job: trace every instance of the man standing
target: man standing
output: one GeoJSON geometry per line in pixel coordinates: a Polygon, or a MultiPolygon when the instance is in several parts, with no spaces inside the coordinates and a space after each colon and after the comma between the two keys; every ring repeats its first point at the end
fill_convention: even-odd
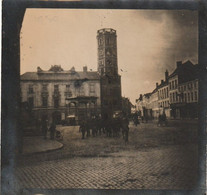
{"type": "Polygon", "coordinates": [[[127,141],[128,143],[128,136],[129,128],[128,124],[129,126],[129,121],[126,115],[125,114],[122,120],[122,131],[123,137],[126,143],[127,141]]]}
{"type": "Polygon", "coordinates": [[[41,121],[42,125],[41,123],[42,128],[42,132],[43,132],[44,139],[47,139],[47,129],[48,131],[47,126],[47,121],[46,116],[43,116],[42,119],[42,123],[41,121]]]}
{"type": "Polygon", "coordinates": [[[50,139],[53,140],[54,140],[56,130],[56,126],[54,122],[53,121],[50,127],[50,139]]]}
{"type": "Polygon", "coordinates": [[[85,137],[86,128],[86,124],[85,121],[82,121],[81,125],[80,123],[80,130],[82,133],[82,139],[86,138],[85,137]]]}

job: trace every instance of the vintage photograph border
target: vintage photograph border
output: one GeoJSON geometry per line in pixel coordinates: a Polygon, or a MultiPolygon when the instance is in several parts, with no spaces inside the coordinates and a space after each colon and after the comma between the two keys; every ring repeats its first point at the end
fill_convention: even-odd
{"type": "Polygon", "coordinates": [[[2,109],[1,115],[2,119],[1,128],[1,194],[56,194],[205,194],[206,190],[206,133],[207,111],[207,3],[205,0],[201,1],[184,0],[180,1],[159,1],[155,0],[151,1],[132,1],[128,0],[124,1],[61,1],[15,0],[4,0],[2,4],[2,91],[2,99],[1,103],[2,109]],[[21,142],[21,131],[19,131],[18,120],[24,120],[19,118],[20,106],[20,37],[19,35],[25,12],[27,8],[48,8],[69,9],[73,8],[84,9],[150,9],[181,10],[198,10],[199,22],[199,64],[201,65],[201,69],[199,73],[199,114],[198,137],[198,152],[199,156],[198,161],[199,163],[197,184],[195,189],[191,191],[187,191],[155,190],[91,190],[85,189],[81,190],[71,189],[63,190],[59,189],[55,190],[37,189],[29,189],[20,192],[15,191],[14,175],[16,154],[18,153],[21,142]]]}

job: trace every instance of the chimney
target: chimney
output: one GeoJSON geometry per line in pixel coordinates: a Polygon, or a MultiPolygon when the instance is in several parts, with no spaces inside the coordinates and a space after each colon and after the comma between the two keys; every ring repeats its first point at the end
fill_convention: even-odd
{"type": "Polygon", "coordinates": [[[156,84],[156,89],[158,86],[158,81],[156,84]]]}
{"type": "Polygon", "coordinates": [[[83,72],[87,72],[87,66],[83,66],[83,72]]]}
{"type": "Polygon", "coordinates": [[[178,68],[182,65],[182,61],[177,61],[177,68],[178,68]]]}
{"type": "Polygon", "coordinates": [[[168,70],[166,70],[165,73],[165,81],[169,80],[168,79],[168,75],[169,76],[168,70]]]}

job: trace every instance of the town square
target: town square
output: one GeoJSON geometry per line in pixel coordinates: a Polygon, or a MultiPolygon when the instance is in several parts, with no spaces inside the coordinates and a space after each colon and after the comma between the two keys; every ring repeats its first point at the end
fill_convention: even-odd
{"type": "Polygon", "coordinates": [[[202,99],[200,83],[201,66],[198,62],[198,12],[193,10],[173,10],[99,9],[32,9],[28,8],[25,12],[19,32],[20,63],[19,78],[19,85],[16,90],[18,95],[18,112],[16,126],[17,130],[15,135],[14,160],[9,162],[13,165],[10,182],[6,182],[2,189],[6,193],[10,185],[14,194],[61,194],[60,190],[67,190],[73,194],[88,192],[121,193],[130,191],[136,194],[136,190],[178,191],[186,191],[192,194],[198,189],[201,169],[200,162],[201,147],[199,143],[202,137],[200,121],[202,106],[198,102],[202,99]]]}

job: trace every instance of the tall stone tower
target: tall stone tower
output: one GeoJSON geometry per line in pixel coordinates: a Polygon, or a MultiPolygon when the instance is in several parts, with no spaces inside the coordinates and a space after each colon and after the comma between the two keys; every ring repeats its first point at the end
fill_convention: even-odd
{"type": "Polygon", "coordinates": [[[117,38],[116,31],[112,29],[108,28],[106,28],[97,31],[98,53],[98,71],[101,77],[101,97],[102,113],[102,117],[106,119],[112,117],[113,113],[117,111],[121,110],[122,101],[121,96],[121,77],[118,73],[117,54],[117,38]]]}

